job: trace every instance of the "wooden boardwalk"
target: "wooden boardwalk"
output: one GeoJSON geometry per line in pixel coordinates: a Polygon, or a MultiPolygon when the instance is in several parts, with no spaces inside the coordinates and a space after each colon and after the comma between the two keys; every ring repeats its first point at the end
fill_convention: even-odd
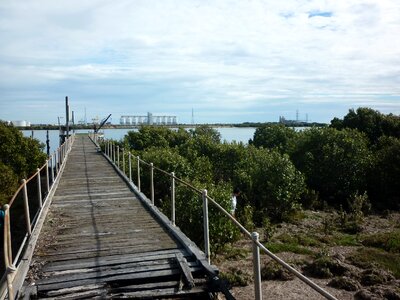
{"type": "Polygon", "coordinates": [[[24,286],[25,297],[64,299],[103,298],[143,298],[208,299],[213,284],[212,273],[215,269],[204,265],[204,260],[199,260],[198,255],[194,254],[173,235],[171,229],[162,225],[131,189],[102,154],[97,152],[93,143],[86,137],[78,136],[75,141],[41,233],[24,286]]]}

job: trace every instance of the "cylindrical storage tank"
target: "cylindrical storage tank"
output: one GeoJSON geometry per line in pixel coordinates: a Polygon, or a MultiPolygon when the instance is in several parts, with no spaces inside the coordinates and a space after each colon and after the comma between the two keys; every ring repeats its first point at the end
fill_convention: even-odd
{"type": "Polygon", "coordinates": [[[26,121],[24,120],[17,120],[19,121],[14,121],[12,122],[14,126],[19,127],[26,127],[27,125],[26,126],[26,121]]]}

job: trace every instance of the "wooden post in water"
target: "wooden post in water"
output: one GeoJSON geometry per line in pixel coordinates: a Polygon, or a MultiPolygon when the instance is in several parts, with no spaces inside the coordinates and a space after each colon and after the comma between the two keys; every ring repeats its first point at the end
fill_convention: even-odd
{"type": "Polygon", "coordinates": [[[47,130],[46,135],[46,142],[47,152],[47,156],[50,156],[50,145],[49,134],[49,130],[47,130]]]}
{"type": "Polygon", "coordinates": [[[65,141],[69,136],[69,109],[68,96],[65,97],[66,109],[66,132],[65,141]]]}

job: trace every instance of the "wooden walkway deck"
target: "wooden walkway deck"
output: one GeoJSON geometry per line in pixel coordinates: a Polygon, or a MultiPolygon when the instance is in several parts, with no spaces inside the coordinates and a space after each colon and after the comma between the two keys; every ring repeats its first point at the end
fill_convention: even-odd
{"type": "Polygon", "coordinates": [[[116,172],[112,165],[96,149],[93,143],[86,137],[78,136],[75,141],[41,233],[24,286],[25,297],[64,299],[101,298],[146,298],[209,299],[212,282],[210,275],[211,266],[206,266],[171,234],[171,230],[162,225],[136,196],[129,186],[116,172]]]}

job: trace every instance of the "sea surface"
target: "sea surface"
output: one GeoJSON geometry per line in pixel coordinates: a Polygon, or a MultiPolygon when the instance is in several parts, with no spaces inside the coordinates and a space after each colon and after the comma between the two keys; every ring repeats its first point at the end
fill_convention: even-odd
{"type": "MultiPolygon", "coordinates": [[[[240,127],[217,127],[215,128],[221,135],[222,140],[230,143],[234,141],[239,142],[246,144],[252,139],[256,128],[252,127],[238,128],[240,127]]],[[[125,136],[127,132],[132,130],[137,131],[137,129],[106,129],[102,130],[104,133],[104,138],[109,139],[120,140],[125,136]]],[[[27,137],[32,137],[37,139],[41,142],[45,144],[46,142],[46,130],[22,130],[23,135],[27,137]]],[[[53,153],[59,146],[59,130],[49,130],[49,135],[50,153],[53,153]]],[[[88,130],[76,130],[75,133],[88,133],[88,130]]],[[[43,150],[46,151],[46,148],[43,150]]]]}

